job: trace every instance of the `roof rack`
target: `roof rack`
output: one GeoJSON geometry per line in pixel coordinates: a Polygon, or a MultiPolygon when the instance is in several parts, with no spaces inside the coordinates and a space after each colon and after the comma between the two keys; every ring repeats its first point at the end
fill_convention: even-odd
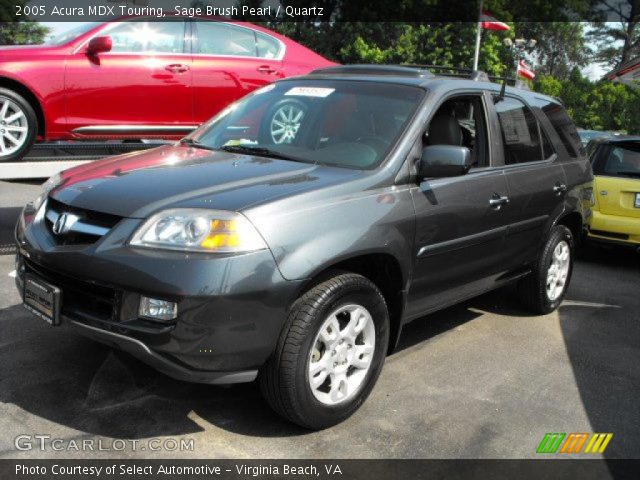
{"type": "Polygon", "coordinates": [[[511,77],[497,76],[488,75],[487,73],[481,70],[474,70],[465,68],[444,66],[440,65],[430,65],[428,64],[424,65],[402,64],[406,67],[431,71],[435,73],[453,77],[466,78],[477,81],[506,82],[511,82],[515,84],[516,79],[511,77]]]}
{"type": "Polygon", "coordinates": [[[352,65],[342,65],[318,69],[310,72],[310,75],[323,75],[340,74],[363,75],[379,75],[398,76],[421,77],[429,77],[434,76],[433,73],[423,68],[418,67],[401,65],[354,64],[352,65]]]}
{"type": "Polygon", "coordinates": [[[515,84],[515,79],[510,77],[494,76],[490,76],[485,71],[438,65],[425,65],[403,64],[398,65],[378,64],[355,64],[351,65],[341,65],[313,70],[309,75],[332,75],[336,74],[355,75],[380,75],[414,77],[432,77],[439,74],[451,77],[466,78],[477,81],[508,83],[515,84]]]}

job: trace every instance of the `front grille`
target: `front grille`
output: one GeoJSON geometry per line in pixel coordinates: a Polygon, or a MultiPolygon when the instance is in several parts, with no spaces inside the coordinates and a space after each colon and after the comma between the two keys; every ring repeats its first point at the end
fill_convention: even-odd
{"type": "Polygon", "coordinates": [[[48,198],[45,213],[45,223],[48,230],[58,245],[68,245],[91,244],[97,241],[120,221],[121,217],[96,211],[83,209],[67,205],[54,199],[48,198]],[[62,214],[67,214],[67,227],[63,227],[60,232],[53,231],[56,224],[62,214]]]}
{"type": "Polygon", "coordinates": [[[137,308],[139,300],[139,295],[78,279],[38,265],[30,260],[20,256],[24,264],[24,269],[20,274],[29,273],[34,274],[62,290],[61,314],[74,320],[100,328],[124,334],[134,333],[161,334],[168,332],[175,327],[175,323],[163,323],[137,318],[137,308]]]}
{"type": "Polygon", "coordinates": [[[114,316],[114,307],[117,301],[119,292],[111,288],[80,280],[40,266],[25,258],[24,263],[26,272],[35,274],[55,286],[61,288],[63,296],[61,314],[80,320],[111,321],[114,316]]]}
{"type": "Polygon", "coordinates": [[[590,232],[594,235],[613,238],[616,239],[624,240],[628,240],[629,239],[629,235],[625,234],[604,231],[598,230],[591,230],[590,232]]]}

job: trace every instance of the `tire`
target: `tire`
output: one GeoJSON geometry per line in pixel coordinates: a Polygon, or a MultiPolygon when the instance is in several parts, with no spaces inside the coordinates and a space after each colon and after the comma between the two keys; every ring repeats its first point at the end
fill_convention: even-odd
{"type": "Polygon", "coordinates": [[[386,303],[379,289],[365,277],[355,274],[338,274],[314,287],[301,296],[292,306],[275,351],[262,369],[260,375],[260,385],[262,393],[268,404],[279,414],[290,421],[308,429],[319,430],[338,424],[353,414],[364,402],[373,388],[384,364],[389,336],[389,318],[386,303]],[[354,341],[341,339],[341,335],[349,333],[348,325],[361,326],[360,331],[354,341]],[[335,334],[331,343],[336,348],[329,348],[320,332],[322,326],[323,335],[335,334]],[[310,368],[321,370],[313,377],[310,368]],[[333,319],[338,321],[337,328],[333,328],[333,319]],[[373,340],[374,344],[372,352],[369,348],[373,340]],[[312,388],[312,381],[319,386],[312,388]],[[369,366],[365,369],[363,365],[368,362],[369,366]]]}
{"type": "Polygon", "coordinates": [[[32,107],[23,97],[11,90],[0,88],[0,162],[19,161],[24,157],[31,148],[36,138],[38,131],[38,124],[36,115],[32,107]]]}
{"type": "Polygon", "coordinates": [[[306,104],[300,100],[289,98],[276,102],[264,116],[268,120],[262,124],[260,133],[261,143],[277,145],[285,145],[295,143],[299,136],[299,132],[303,119],[307,114],[308,108],[306,104]]]}
{"type": "Polygon", "coordinates": [[[546,314],[556,310],[561,303],[566,293],[571,277],[575,252],[575,245],[573,235],[570,229],[562,225],[558,225],[552,228],[547,241],[539,257],[534,266],[533,271],[518,283],[517,292],[523,304],[533,312],[539,314],[546,314]],[[552,267],[554,267],[556,282],[550,280],[552,267]],[[566,256],[566,264],[559,261],[559,256],[566,256]],[[557,288],[550,288],[553,284],[557,288]]]}

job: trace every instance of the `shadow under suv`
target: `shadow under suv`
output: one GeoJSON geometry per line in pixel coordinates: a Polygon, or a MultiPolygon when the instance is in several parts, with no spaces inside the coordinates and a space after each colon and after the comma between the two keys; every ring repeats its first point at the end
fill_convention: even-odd
{"type": "Polygon", "coordinates": [[[475,80],[437,76],[423,69],[389,66],[343,66],[268,85],[233,104],[178,144],[86,164],[48,180],[40,197],[25,207],[17,226],[17,284],[27,308],[51,324],[62,325],[130,353],[175,378],[204,383],[248,382],[258,377],[266,400],[279,414],[307,428],[321,429],[342,421],[358,409],[373,388],[387,354],[396,346],[403,325],[428,313],[513,282],[526,306],[537,313],[549,313],[560,305],[571,276],[574,248],[589,221],[592,173],[575,128],[559,101],[539,94],[500,86],[477,74],[475,80]]]}

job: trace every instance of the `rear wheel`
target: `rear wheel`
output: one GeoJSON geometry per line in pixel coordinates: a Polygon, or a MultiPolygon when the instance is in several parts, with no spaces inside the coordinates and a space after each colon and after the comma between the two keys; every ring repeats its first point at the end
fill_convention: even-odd
{"type": "Polygon", "coordinates": [[[260,377],[261,389],[266,400],[276,412],[293,422],[310,429],[323,429],[343,421],[355,412],[365,400],[371,391],[382,368],[387,348],[389,332],[389,321],[387,309],[384,299],[378,288],[366,278],[356,274],[339,274],[313,288],[299,298],[292,307],[286,324],[275,352],[262,370],[260,377]]]}
{"type": "Polygon", "coordinates": [[[35,140],[37,133],[37,119],[35,113],[29,103],[21,96],[11,90],[0,88],[0,161],[12,161],[22,159],[31,148],[35,140]]]}
{"type": "Polygon", "coordinates": [[[574,255],[574,240],[571,230],[562,225],[557,225],[552,229],[548,239],[532,272],[518,283],[518,292],[521,299],[526,306],[536,313],[545,314],[557,309],[563,299],[569,284],[572,272],[574,255]]]}

